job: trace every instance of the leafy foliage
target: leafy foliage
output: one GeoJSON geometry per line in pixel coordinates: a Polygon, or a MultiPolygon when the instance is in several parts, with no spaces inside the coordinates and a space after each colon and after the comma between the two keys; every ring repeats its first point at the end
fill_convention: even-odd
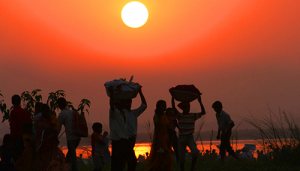
{"type": "MultiPolygon", "coordinates": [[[[7,106],[5,102],[4,104],[4,100],[0,100],[0,109],[3,114],[3,118],[2,122],[6,121],[4,120],[9,120],[10,122],[10,116],[9,118],[10,111],[11,110],[7,109],[7,106]]],[[[4,98],[3,97],[3,96],[0,90],[0,97],[4,98]]]]}
{"type": "Polygon", "coordinates": [[[39,94],[38,93],[42,91],[40,89],[36,89],[31,92],[27,91],[24,91],[21,95],[21,99],[23,104],[23,108],[27,110],[30,114],[33,119],[34,113],[34,111],[35,103],[40,102],[41,102],[42,98],[43,97],[39,94]]]}
{"type": "MultiPolygon", "coordinates": [[[[49,105],[51,111],[53,111],[56,115],[56,112],[59,108],[57,102],[57,100],[61,97],[66,97],[65,91],[63,90],[58,90],[55,92],[50,92],[47,100],[47,104],[49,105]]],[[[69,109],[70,107],[73,111],[74,109],[72,102],[68,101],[67,100],[67,105],[69,109]]]]}
{"type": "Polygon", "coordinates": [[[91,102],[87,99],[82,99],[77,109],[75,110],[80,111],[81,115],[82,114],[86,113],[83,111],[86,111],[89,115],[89,110],[84,108],[87,106],[90,108],[90,106],[91,102]]]}
{"type": "MultiPolygon", "coordinates": [[[[28,110],[28,111],[33,119],[34,116],[34,108],[36,103],[41,102],[42,102],[42,95],[39,93],[43,90],[39,89],[35,89],[31,92],[27,91],[25,91],[21,94],[21,98],[23,106],[24,109],[28,110]]],[[[58,90],[54,92],[50,92],[48,97],[47,100],[47,104],[49,105],[51,112],[52,110],[55,115],[59,108],[57,102],[58,98],[62,97],[66,97],[65,91],[63,90],[58,90]]],[[[87,107],[91,108],[90,107],[91,102],[87,99],[82,99],[77,109],[75,108],[74,107],[72,102],[68,101],[67,102],[67,107],[80,112],[83,115],[86,111],[89,115],[89,109],[88,111],[87,107]]],[[[2,122],[6,121],[7,119],[9,123],[10,121],[10,111],[12,108],[7,110],[7,106],[5,102],[4,104],[4,100],[0,100],[0,109],[3,114],[3,118],[2,122]]],[[[0,90],[0,97],[4,98],[3,97],[3,96],[0,90]]]]}

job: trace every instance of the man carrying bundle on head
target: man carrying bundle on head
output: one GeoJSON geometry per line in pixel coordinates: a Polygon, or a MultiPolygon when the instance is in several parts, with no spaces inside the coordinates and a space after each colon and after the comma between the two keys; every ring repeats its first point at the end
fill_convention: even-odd
{"type": "Polygon", "coordinates": [[[172,106],[175,111],[177,115],[179,130],[178,150],[179,156],[179,160],[181,171],[184,171],[184,166],[186,154],[186,145],[190,148],[192,156],[192,161],[191,170],[194,170],[195,165],[198,157],[199,151],[195,142],[194,139],[193,135],[195,127],[195,121],[205,114],[206,112],[201,100],[201,96],[199,94],[198,100],[201,108],[201,112],[199,113],[190,113],[190,103],[188,102],[182,102],[178,104],[178,107],[184,112],[180,113],[179,113],[175,106],[175,101],[173,95],[172,98],[172,106]]]}
{"type": "Polygon", "coordinates": [[[141,115],[145,111],[147,107],[146,101],[142,92],[141,87],[139,84],[131,82],[132,76],[129,83],[122,79],[112,81],[105,83],[105,85],[108,95],[110,98],[110,111],[109,115],[110,131],[110,138],[112,141],[112,157],[111,161],[112,171],[119,171],[124,169],[127,161],[128,167],[128,171],[135,171],[136,167],[137,161],[134,150],[136,140],[137,132],[137,117],[141,115]],[[134,98],[139,94],[142,102],[139,108],[132,110],[131,108],[132,102],[132,98],[134,98]]]}
{"type": "MultiPolygon", "coordinates": [[[[127,164],[128,166],[128,171],[135,171],[136,169],[137,159],[135,154],[134,147],[136,142],[137,134],[137,118],[146,110],[147,106],[147,104],[144,96],[142,92],[141,88],[139,88],[138,92],[140,96],[142,104],[136,109],[131,110],[132,100],[133,99],[121,100],[122,107],[125,114],[127,118],[127,126],[129,143],[128,152],[126,159],[127,164]]],[[[122,168],[123,166],[122,171],[125,167],[125,165],[126,163],[123,163],[122,168]]]]}

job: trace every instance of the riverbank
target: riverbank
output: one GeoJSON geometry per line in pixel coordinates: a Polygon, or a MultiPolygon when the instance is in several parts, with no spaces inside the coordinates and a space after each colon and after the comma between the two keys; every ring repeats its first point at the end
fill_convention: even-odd
{"type": "MultiPolygon", "coordinates": [[[[223,163],[220,161],[214,161],[203,158],[199,158],[196,164],[195,169],[197,171],[300,171],[300,167],[295,165],[291,165],[275,162],[271,160],[269,161],[258,161],[254,160],[248,161],[233,161],[235,160],[226,161],[223,163]]],[[[94,167],[92,163],[88,164],[87,165],[80,161],[79,166],[79,170],[82,171],[92,171],[94,167]]],[[[146,162],[138,162],[136,170],[139,171],[147,171],[147,166],[146,162]]],[[[180,171],[180,168],[178,163],[173,162],[173,171],[180,171]]],[[[185,165],[185,170],[188,171],[190,170],[191,161],[187,161],[185,165]]],[[[110,163],[106,163],[104,169],[101,171],[110,171],[110,163]]],[[[126,167],[124,171],[128,171],[126,167]]]]}

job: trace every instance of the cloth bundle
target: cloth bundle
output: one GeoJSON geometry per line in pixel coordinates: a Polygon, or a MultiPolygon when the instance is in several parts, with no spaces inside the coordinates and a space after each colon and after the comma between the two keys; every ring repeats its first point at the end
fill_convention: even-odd
{"type": "Polygon", "coordinates": [[[201,95],[200,91],[193,85],[178,85],[175,87],[173,87],[169,89],[169,91],[174,99],[178,101],[185,102],[191,102],[196,99],[201,95]]]}
{"type": "Polygon", "coordinates": [[[113,88],[113,93],[114,91],[113,97],[116,99],[131,99],[136,97],[139,90],[141,86],[137,83],[132,82],[133,77],[133,75],[128,83],[125,79],[114,79],[116,80],[106,82],[104,85],[106,89],[106,92],[109,97],[111,96],[109,91],[108,89],[111,85],[113,88]]]}

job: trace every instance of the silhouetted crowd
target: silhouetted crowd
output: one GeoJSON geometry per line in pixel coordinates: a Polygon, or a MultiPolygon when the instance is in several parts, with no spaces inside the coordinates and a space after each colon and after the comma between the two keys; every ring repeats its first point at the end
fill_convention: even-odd
{"type": "MultiPolygon", "coordinates": [[[[21,99],[19,95],[13,95],[12,100],[13,108],[10,114],[10,134],[6,134],[3,139],[3,145],[0,147],[1,151],[1,171],[10,171],[14,170],[21,171],[55,171],[59,170],[64,171],[70,170],[74,171],[78,171],[78,165],[76,151],[82,136],[76,130],[76,124],[74,118],[76,112],[67,108],[67,102],[65,98],[61,98],[57,99],[57,104],[60,110],[58,117],[52,112],[47,104],[40,103],[36,103],[34,116],[32,120],[28,111],[20,107],[21,99]],[[63,125],[65,130],[68,151],[66,157],[58,146],[60,134],[63,125]]],[[[172,107],[168,108],[165,100],[161,100],[157,101],[153,119],[154,127],[153,139],[150,154],[147,158],[148,171],[157,171],[162,170],[169,171],[173,170],[173,153],[175,153],[176,160],[180,165],[181,170],[185,171],[186,149],[187,145],[191,151],[191,170],[194,170],[197,159],[199,155],[199,151],[195,142],[193,135],[195,128],[195,122],[207,113],[206,112],[200,96],[197,99],[201,109],[199,113],[190,112],[190,102],[180,102],[177,106],[181,111],[177,110],[174,97],[172,95],[171,102],[172,107]],[[178,137],[175,128],[178,128],[178,137]]],[[[108,141],[111,140],[112,153],[111,158],[111,171],[123,171],[127,164],[128,171],[136,171],[137,160],[134,149],[137,136],[137,118],[147,109],[147,103],[140,87],[138,91],[141,101],[141,105],[136,109],[131,109],[132,99],[118,99],[114,98],[114,87],[109,87],[110,96],[109,123],[110,131],[109,140],[106,130],[102,135],[102,123],[96,122],[92,125],[93,132],[91,135],[92,157],[95,171],[104,169],[107,154],[110,158],[110,153],[108,150],[108,141]]],[[[230,142],[231,131],[234,126],[234,123],[226,112],[222,110],[223,107],[221,101],[217,101],[211,105],[216,113],[216,118],[218,125],[218,132],[217,139],[221,139],[220,152],[221,160],[224,162],[226,151],[232,156],[239,160],[238,156],[232,149],[230,142]]]]}

